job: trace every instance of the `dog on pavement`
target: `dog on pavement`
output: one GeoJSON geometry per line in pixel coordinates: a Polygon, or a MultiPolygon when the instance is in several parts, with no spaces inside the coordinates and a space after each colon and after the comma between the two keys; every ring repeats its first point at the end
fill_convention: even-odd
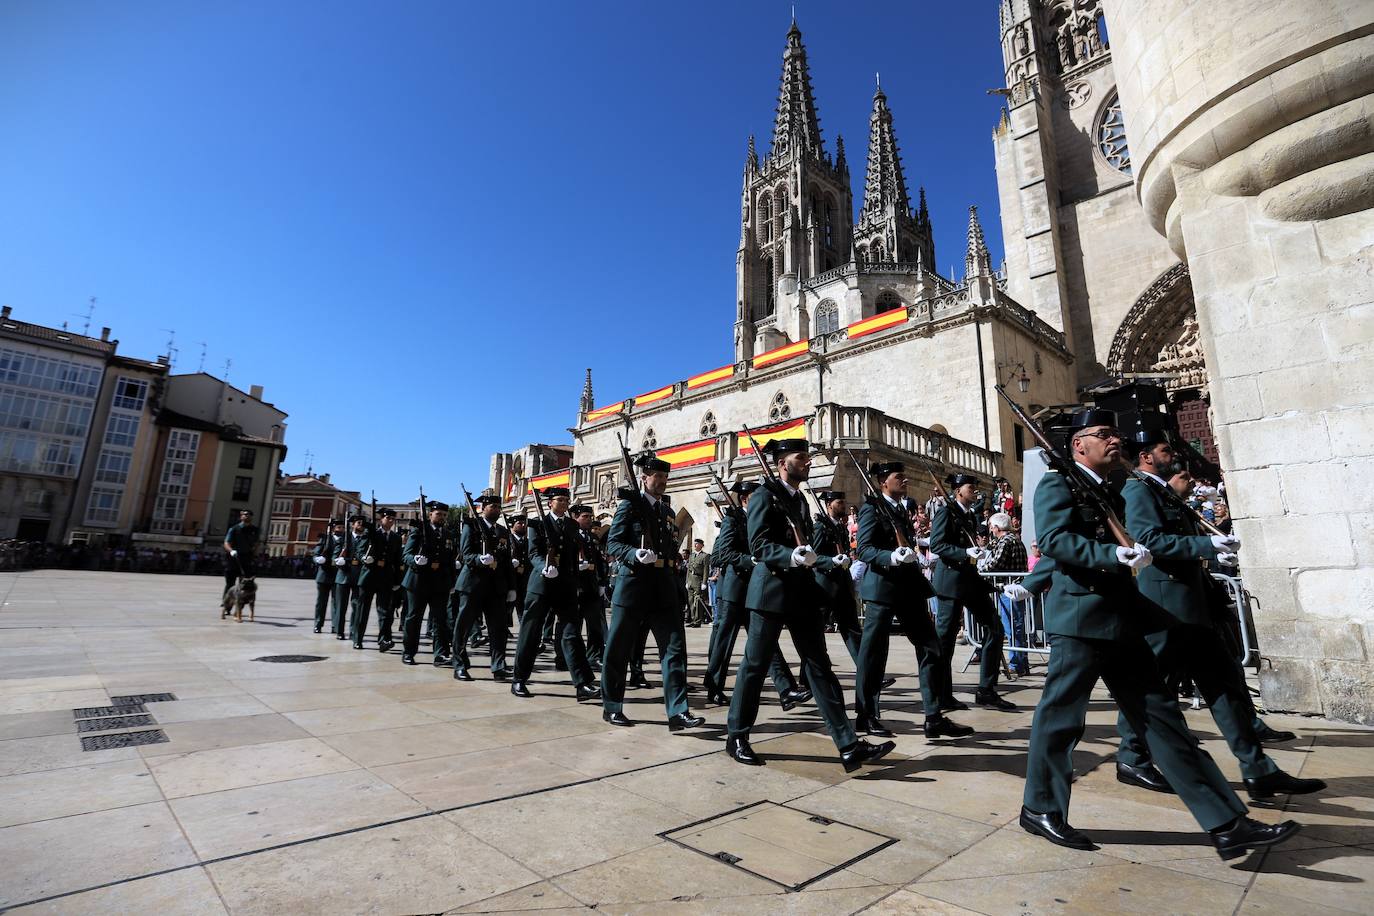
{"type": "Polygon", "coordinates": [[[255,604],[257,588],[255,579],[250,577],[240,577],[233,586],[228,589],[224,596],[222,606],[222,619],[227,618],[232,607],[236,621],[242,622],[244,606],[248,607],[250,623],[255,619],[255,604]]]}

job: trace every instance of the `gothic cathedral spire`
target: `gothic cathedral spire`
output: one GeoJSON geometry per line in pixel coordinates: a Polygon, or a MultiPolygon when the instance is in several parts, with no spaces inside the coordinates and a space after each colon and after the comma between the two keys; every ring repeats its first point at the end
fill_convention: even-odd
{"type": "Polygon", "coordinates": [[[865,214],[881,214],[891,204],[898,214],[906,215],[910,214],[910,204],[898,148],[893,129],[893,121],[884,92],[879,87],[874,96],[870,122],[870,130],[865,187],[860,222],[865,223],[865,214]]]}
{"type": "Polygon", "coordinates": [[[814,99],[805,49],[802,43],[801,33],[794,20],[787,34],[787,45],[784,53],[781,84],[770,153],[774,157],[792,150],[805,151],[819,157],[823,152],[818,113],[814,99]]]}
{"type": "Polygon", "coordinates": [[[968,239],[966,256],[965,277],[987,276],[992,274],[991,258],[977,214],[977,206],[970,206],[969,211],[968,239]]]}
{"type": "Polygon", "coordinates": [[[861,267],[893,263],[908,264],[920,262],[927,266],[934,266],[934,249],[928,211],[923,217],[913,213],[893,124],[893,116],[884,93],[879,86],[873,97],[864,196],[855,232],[855,257],[861,267]]]}

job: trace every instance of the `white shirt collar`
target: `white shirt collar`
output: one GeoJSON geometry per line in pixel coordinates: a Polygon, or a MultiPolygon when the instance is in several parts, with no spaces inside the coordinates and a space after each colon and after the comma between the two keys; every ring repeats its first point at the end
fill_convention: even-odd
{"type": "Polygon", "coordinates": [[[799,492],[798,488],[790,486],[780,475],[777,480],[785,489],[789,496],[794,496],[799,492]]]}
{"type": "Polygon", "coordinates": [[[1150,478],[1163,487],[1167,487],[1168,486],[1167,482],[1158,476],[1148,471],[1138,471],[1138,472],[1150,478]]]}
{"type": "Polygon", "coordinates": [[[897,500],[894,500],[890,495],[886,493],[882,493],[882,495],[887,501],[890,504],[897,507],[902,508],[902,503],[897,500]]]}
{"type": "Polygon", "coordinates": [[[651,506],[655,506],[660,502],[659,498],[652,495],[646,490],[641,490],[642,495],[648,500],[651,506]]]}
{"type": "Polygon", "coordinates": [[[1101,484],[1103,480],[1103,478],[1095,472],[1080,462],[1076,462],[1077,466],[1090,477],[1090,478],[1094,483],[1101,484]]]}

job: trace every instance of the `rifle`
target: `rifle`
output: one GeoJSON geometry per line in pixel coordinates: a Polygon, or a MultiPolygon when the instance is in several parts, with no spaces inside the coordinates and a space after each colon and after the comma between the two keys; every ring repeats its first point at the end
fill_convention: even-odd
{"type": "Polygon", "coordinates": [[[801,487],[802,491],[811,498],[817,508],[817,517],[835,539],[837,549],[844,553],[848,553],[849,541],[847,531],[841,529],[839,525],[831,518],[825,506],[808,484],[803,483],[801,487]]]}
{"type": "MultiPolygon", "coordinates": [[[[740,509],[735,503],[724,483],[717,473],[713,465],[707,465],[714,483],[720,490],[727,505],[732,511],[740,509]]],[[[724,519],[724,513],[722,513],[718,504],[712,501],[713,509],[714,507],[722,523],[724,519]]]]}
{"type": "Polygon", "coordinates": [[[858,472],[860,478],[864,485],[866,494],[870,501],[884,513],[893,528],[898,546],[909,549],[912,547],[905,534],[905,527],[886,498],[878,491],[869,474],[860,463],[852,451],[846,446],[845,451],[858,472]]]}
{"type": "Polygon", "coordinates": [[[538,488],[530,487],[533,493],[540,524],[544,536],[546,548],[545,565],[557,568],[559,556],[553,546],[553,542],[542,499],[538,488]]]}
{"type": "MultiPolygon", "coordinates": [[[[1211,522],[1207,521],[1205,517],[1181,497],[1166,482],[1164,489],[1167,498],[1192,515],[1204,531],[1217,536],[1226,537],[1227,535],[1211,522]]],[[[1133,469],[1127,473],[1149,486],[1153,486],[1152,481],[1139,471],[1133,469]]]]}
{"type": "MultiPolygon", "coordinates": [[[[752,451],[760,466],[764,479],[775,494],[781,495],[783,491],[782,486],[775,473],[761,454],[761,447],[748,427],[743,425],[743,431],[752,444],[752,451]]],[[[794,536],[797,547],[804,546],[807,542],[802,536],[800,528],[789,509],[784,511],[794,536]]]]}
{"type": "Polygon", "coordinates": [[[642,495],[637,482],[632,459],[620,433],[616,433],[621,453],[623,467],[628,479],[628,488],[633,494],[626,497],[633,499],[641,516],[641,521],[644,529],[641,538],[641,548],[651,549],[645,540],[652,534],[657,545],[657,528],[658,520],[654,516],[647,501],[642,495]]]}
{"type": "MultiPolygon", "coordinates": [[[[375,490],[371,490],[371,508],[370,533],[375,536],[376,530],[376,509],[375,490]]],[[[373,548],[375,537],[370,536],[368,540],[368,545],[365,557],[371,557],[373,548]]]]}
{"type": "Polygon", "coordinates": [[[1042,455],[1047,465],[1063,475],[1070,488],[1090,499],[1103,515],[1106,526],[1118,544],[1129,549],[1134,547],[1135,543],[1101,490],[1083,471],[1075,462],[1067,458],[1053,445],[1044,432],[1007,393],[1000,383],[993,387],[1007,403],[1015,416],[1029,431],[1042,450],[1042,455]]]}
{"type": "Polygon", "coordinates": [[[469,512],[470,520],[478,534],[483,554],[490,554],[488,539],[483,526],[479,520],[472,496],[463,483],[459,484],[463,492],[469,512]]]}
{"type": "Polygon", "coordinates": [[[430,557],[430,539],[427,507],[422,485],[419,487],[420,518],[419,522],[421,527],[424,553],[426,557],[430,557]]]}
{"type": "MultiPolygon", "coordinates": [[[[964,512],[958,511],[959,525],[969,539],[970,546],[977,546],[977,532],[976,527],[970,527],[969,520],[964,512]]],[[[946,500],[946,511],[952,511],[951,503],[955,501],[953,497],[945,491],[944,487],[934,471],[927,467],[927,471],[936,488],[946,500]]]]}

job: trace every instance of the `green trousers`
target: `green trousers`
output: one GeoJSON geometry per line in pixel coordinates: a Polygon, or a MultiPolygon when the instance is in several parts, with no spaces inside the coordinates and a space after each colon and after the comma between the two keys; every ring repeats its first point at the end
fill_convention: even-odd
{"type": "MultiPolygon", "coordinates": [[[[707,670],[703,682],[707,691],[724,691],[729,675],[730,663],[739,631],[747,626],[749,613],[742,603],[719,597],[709,645],[707,670]]],[[[789,666],[780,651],[775,650],[769,665],[769,675],[775,689],[779,695],[796,688],[796,682],[789,666]]]]}
{"type": "Polygon", "coordinates": [[[856,716],[860,721],[879,717],[879,696],[884,678],[888,653],[892,617],[897,617],[907,638],[915,649],[925,715],[938,717],[940,700],[947,690],[947,685],[943,679],[948,676],[948,668],[941,664],[941,644],[927,610],[925,599],[915,598],[911,605],[901,606],[888,605],[870,601],[866,603],[863,635],[859,654],[856,689],[856,716]]]}
{"type": "Polygon", "coordinates": [[[1121,712],[1145,739],[1152,759],[1202,828],[1210,831],[1230,822],[1247,811],[1211,757],[1201,749],[1185,723],[1175,697],[1170,696],[1159,673],[1153,653],[1142,637],[1128,637],[1117,641],[1086,639],[1057,634],[1050,636],[1051,652],[1043,692],[1034,716],[1028,752],[1024,806],[1035,813],[1057,813],[1068,818],[1072,772],[1072,750],[1082,736],[1091,693],[1099,678],[1105,682],[1121,712]]]}
{"type": "MultiPolygon", "coordinates": [[[[1207,704],[1214,720],[1239,763],[1243,777],[1253,779],[1278,772],[1278,765],[1265,754],[1261,743],[1255,735],[1253,709],[1239,660],[1228,651],[1220,635],[1212,626],[1180,625],[1163,631],[1147,634],[1146,639],[1157,659],[1160,671],[1168,685],[1184,678],[1191,679],[1207,704]]],[[[1118,755],[1119,762],[1135,766],[1146,764],[1151,758],[1145,742],[1123,712],[1118,719],[1118,729],[1121,739],[1118,755]]]]}
{"type": "Polygon", "coordinates": [[[952,684],[952,668],[955,642],[963,621],[962,609],[967,607],[973,620],[985,629],[985,633],[980,645],[980,664],[979,691],[994,692],[998,684],[1004,635],[1000,617],[994,608],[989,594],[984,592],[963,591],[957,599],[938,597],[936,626],[940,641],[941,657],[940,662],[944,669],[945,677],[942,689],[947,692],[940,699],[953,701],[952,684]]]}
{"type": "Polygon", "coordinates": [[[626,675],[632,656],[638,653],[642,659],[639,638],[645,625],[652,631],[659,650],[662,671],[665,708],[668,717],[688,712],[685,635],[683,613],[680,608],[650,607],[629,607],[613,605],[602,668],[603,709],[607,712],[622,712],[626,685],[626,675]]]}

